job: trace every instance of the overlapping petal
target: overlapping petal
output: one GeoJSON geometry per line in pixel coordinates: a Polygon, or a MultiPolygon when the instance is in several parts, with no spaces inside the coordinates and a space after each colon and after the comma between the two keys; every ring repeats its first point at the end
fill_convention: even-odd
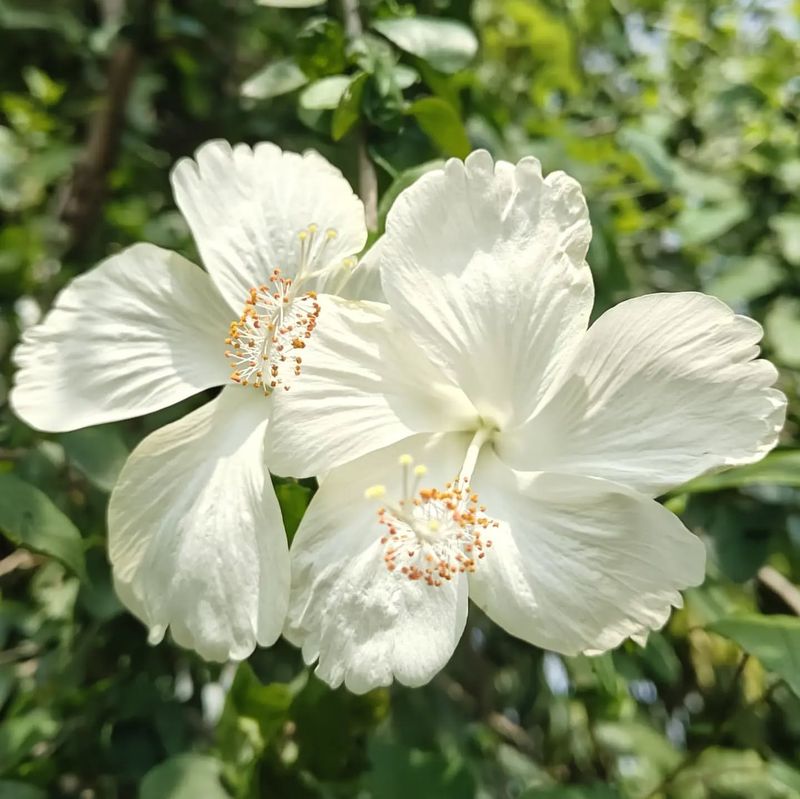
{"type": "Polygon", "coordinates": [[[224,141],[211,141],[198,148],[194,159],[182,159],[173,170],[172,181],[176,201],[191,229],[205,265],[223,295],[237,313],[241,311],[250,288],[263,284],[276,267],[287,277],[294,277],[303,256],[304,248],[317,269],[338,268],[344,259],[358,254],[364,247],[367,237],[363,205],[340,172],[314,151],[301,154],[285,152],[272,143],[259,143],[253,148],[244,144],[231,145],[224,141]],[[302,242],[298,236],[312,224],[318,228],[318,233],[302,242]]]}
{"type": "Polygon", "coordinates": [[[784,420],[786,399],[773,385],[778,373],[769,362],[757,359],[761,327],[751,319],[736,315],[719,300],[697,293],[652,294],[622,303],[600,317],[583,340],[564,380],[539,413],[519,429],[506,431],[499,440],[500,454],[515,468],[584,474],[616,481],[654,496],[708,470],[756,461],[774,447],[784,420]]]}
{"type": "Polygon", "coordinates": [[[112,494],[109,509],[109,549],[117,591],[127,606],[149,627],[151,642],[158,642],[169,627],[176,642],[210,660],[243,659],[259,644],[268,646],[278,638],[285,618],[289,588],[288,550],[280,509],[263,459],[267,420],[263,394],[232,386],[224,389],[218,398],[198,410],[148,436],[131,455],[112,494]]]}
{"type": "Polygon", "coordinates": [[[385,305],[370,303],[351,303],[332,297],[319,297],[322,308],[319,324],[303,354],[302,371],[287,392],[277,392],[274,398],[273,427],[270,437],[269,465],[275,473],[300,477],[317,474],[417,433],[468,429],[478,419],[475,410],[460,390],[446,380],[414,343],[385,305]]]}
{"type": "Polygon", "coordinates": [[[470,578],[470,596],[492,619],[510,633],[533,644],[568,655],[609,650],[631,636],[641,639],[651,630],[660,628],[668,619],[672,606],[682,606],[680,590],[701,583],[704,577],[705,551],[702,542],[685,528],[678,518],[657,502],[620,485],[590,477],[547,473],[514,473],[489,451],[481,458],[473,483],[492,517],[502,522],[492,535],[493,545],[470,578]]]}
{"type": "Polygon", "coordinates": [[[387,230],[381,254],[381,278],[385,295],[415,340],[441,370],[463,389],[483,417],[500,425],[525,419],[531,413],[586,330],[593,297],[592,277],[584,261],[591,234],[587,208],[578,183],[561,172],[543,178],[537,160],[525,158],[515,166],[505,162],[494,163],[487,152],[477,151],[464,161],[450,160],[443,169],[426,174],[399,196],[387,219],[387,230]]]}
{"type": "Polygon", "coordinates": [[[35,428],[51,431],[64,431],[140,415],[171,405],[202,390],[225,382],[230,371],[223,353],[231,313],[206,273],[180,256],[148,244],[138,244],[108,259],[71,282],[60,294],[42,323],[26,331],[13,356],[18,369],[10,400],[17,415],[35,428]]]}
{"type": "Polygon", "coordinates": [[[387,497],[402,497],[401,470],[397,459],[401,453],[409,453],[428,466],[427,480],[434,486],[454,477],[467,444],[463,436],[418,436],[369,455],[335,471],[322,482],[291,545],[292,585],[290,609],[284,635],[301,647],[307,664],[318,660],[317,674],[334,687],[343,683],[357,694],[392,682],[393,677],[410,687],[426,683],[449,659],[463,631],[467,613],[467,579],[463,576],[436,588],[387,570],[383,561],[384,547],[380,540],[385,530],[377,521],[377,502],[365,498],[364,489],[377,482],[386,484],[387,497]]]}

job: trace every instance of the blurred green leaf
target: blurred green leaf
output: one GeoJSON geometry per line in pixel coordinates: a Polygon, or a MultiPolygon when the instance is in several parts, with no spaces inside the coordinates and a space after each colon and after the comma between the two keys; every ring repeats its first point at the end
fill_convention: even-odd
{"type": "Polygon", "coordinates": [[[446,73],[454,73],[467,66],[474,57],[478,48],[478,39],[469,27],[458,21],[424,16],[375,20],[371,27],[390,40],[400,49],[426,61],[437,70],[446,73]]]}
{"type": "Polygon", "coordinates": [[[771,217],[770,225],[777,235],[781,251],[785,259],[794,266],[800,266],[800,214],[782,214],[771,217]]]}
{"type": "Polygon", "coordinates": [[[365,72],[357,72],[350,80],[333,115],[332,126],[332,138],[337,141],[344,137],[358,120],[360,115],[362,97],[369,75],[365,72]]]}
{"type": "Polygon", "coordinates": [[[307,77],[293,58],[286,58],[267,65],[249,78],[241,85],[240,92],[242,96],[250,99],[263,100],[286,94],[296,90],[308,83],[307,77]]]}
{"type": "Polygon", "coordinates": [[[184,754],[169,759],[151,770],[144,776],[137,799],[231,799],[230,794],[223,789],[220,779],[222,764],[212,757],[194,754],[184,754]]]}
{"type": "Polygon", "coordinates": [[[13,781],[0,780],[0,799],[47,799],[47,793],[42,789],[25,783],[13,781]]]}
{"type": "Polygon", "coordinates": [[[407,110],[408,114],[415,117],[420,127],[445,155],[464,159],[469,153],[471,148],[468,137],[458,113],[449,103],[437,97],[427,97],[416,101],[409,106],[407,110]]]}
{"type": "Polygon", "coordinates": [[[750,614],[719,619],[708,626],[709,630],[734,641],[745,651],[760,660],[764,666],[782,677],[796,694],[800,697],[800,619],[792,616],[750,614]]]}
{"type": "Polygon", "coordinates": [[[49,740],[55,736],[59,728],[58,724],[51,714],[43,709],[35,709],[26,714],[5,720],[0,727],[0,774],[6,774],[26,756],[36,745],[49,740]]]}
{"type": "Polygon", "coordinates": [[[280,506],[286,532],[290,543],[298,527],[312,496],[312,489],[294,482],[278,482],[274,487],[280,506]]]}
{"type": "Polygon", "coordinates": [[[684,245],[691,246],[705,244],[719,237],[748,217],[750,210],[746,202],[739,200],[733,200],[723,205],[684,209],[675,220],[675,226],[682,238],[684,245]]]}
{"type": "Polygon", "coordinates": [[[743,487],[753,485],[784,485],[800,487],[800,450],[779,450],[769,454],[759,462],[696,478],[676,490],[681,493],[697,493],[743,487]]]}
{"type": "Polygon", "coordinates": [[[92,483],[103,491],[110,492],[129,454],[128,450],[117,428],[110,426],[98,426],[60,434],[59,439],[68,458],[92,483]]]}
{"type": "Polygon", "coordinates": [[[706,283],[705,289],[727,303],[737,305],[772,292],[784,280],[784,272],[775,260],[766,256],[753,256],[746,258],[738,258],[729,263],[724,270],[706,283]]]}
{"type": "Polygon", "coordinates": [[[79,532],[72,523],[51,501],[42,491],[10,474],[0,474],[0,528],[9,540],[18,546],[56,558],[84,580],[86,576],[83,541],[79,532]]]}
{"type": "Polygon", "coordinates": [[[620,799],[620,794],[612,787],[601,784],[595,784],[583,787],[573,786],[562,786],[546,788],[535,788],[521,794],[519,799],[620,799]]]}
{"type": "Polygon", "coordinates": [[[300,95],[299,102],[302,107],[308,110],[331,110],[336,108],[341,101],[350,83],[350,78],[344,74],[322,78],[307,86],[300,95]]]}
{"type": "Polygon", "coordinates": [[[795,298],[781,297],[774,302],[767,313],[765,321],[765,328],[767,340],[775,352],[777,358],[782,364],[800,369],[800,299],[795,298]]]}
{"type": "Polygon", "coordinates": [[[436,753],[426,753],[390,743],[376,743],[370,747],[371,770],[365,776],[366,785],[376,797],[383,799],[407,799],[411,797],[435,797],[439,799],[461,799],[475,795],[474,781],[463,763],[436,753]]]}

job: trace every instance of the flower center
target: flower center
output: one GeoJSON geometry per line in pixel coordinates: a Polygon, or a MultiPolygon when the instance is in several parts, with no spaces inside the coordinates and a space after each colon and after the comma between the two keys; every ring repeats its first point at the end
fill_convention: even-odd
{"type": "MultiPolygon", "coordinates": [[[[418,465],[412,471],[413,459],[408,455],[401,456],[400,463],[403,470],[403,497],[378,509],[378,522],[386,528],[381,540],[384,550],[384,563],[388,571],[398,573],[413,581],[420,580],[433,587],[438,587],[460,573],[473,573],[492,545],[489,535],[499,524],[486,515],[486,507],[479,503],[478,495],[471,489],[468,473],[474,466],[478,451],[488,437],[480,431],[474,439],[458,477],[443,488],[420,488],[421,479],[427,472],[426,466],[418,465]]],[[[377,485],[366,490],[367,498],[376,499],[385,497],[385,486],[377,485]]]]}
{"type": "Polygon", "coordinates": [[[328,244],[336,238],[337,231],[330,229],[321,234],[317,225],[311,224],[297,235],[297,266],[295,278],[284,277],[279,267],[274,269],[267,283],[250,289],[242,314],[239,319],[231,323],[228,338],[224,341],[229,348],[225,353],[232,366],[231,380],[245,386],[253,386],[268,395],[281,386],[288,391],[291,379],[299,375],[303,366],[300,353],[313,333],[321,308],[314,291],[301,292],[303,284],[323,273],[327,265],[323,259],[328,244]]]}

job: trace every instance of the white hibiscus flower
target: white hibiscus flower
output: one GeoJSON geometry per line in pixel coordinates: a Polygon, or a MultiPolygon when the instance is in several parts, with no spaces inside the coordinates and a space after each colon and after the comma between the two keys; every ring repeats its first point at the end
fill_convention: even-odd
{"type": "Polygon", "coordinates": [[[158,642],[170,626],[175,641],[211,660],[244,659],[256,646],[275,642],[283,625],[289,593],[288,551],[281,513],[266,467],[265,450],[273,392],[284,393],[302,370],[303,355],[313,347],[316,325],[325,326],[327,297],[316,291],[341,289],[367,239],[363,207],[340,172],[316,153],[293,154],[265,142],[252,148],[213,140],[176,166],[171,177],[176,200],[192,231],[207,273],[175,253],[142,243],[113,256],[66,287],[43,322],[25,333],[14,357],[19,369],[10,400],[17,414],[30,425],[44,431],[64,431],[150,413],[214,386],[224,386],[219,396],[196,411],[148,436],[131,454],[109,499],[109,545],[115,583],[122,600],[150,628],[150,641],[158,642]]]}
{"type": "Polygon", "coordinates": [[[325,681],[359,692],[397,680],[409,685],[423,684],[447,662],[464,628],[469,597],[508,632],[527,641],[568,655],[608,650],[630,636],[642,642],[681,602],[680,590],[704,580],[704,545],[653,497],[707,470],[756,461],[775,445],[785,412],[785,397],[773,387],[777,370],[757,355],[761,328],[711,297],[696,293],[656,294],[620,303],[588,327],[594,288],[585,258],[591,234],[587,208],[578,183],[560,172],[543,179],[537,160],[495,164],[485,151],[422,177],[393,206],[380,252],[380,272],[388,306],[370,303],[348,334],[332,325],[321,332],[298,391],[278,398],[270,463],[276,471],[301,475],[328,470],[292,544],[292,596],[285,632],[325,681]]]}

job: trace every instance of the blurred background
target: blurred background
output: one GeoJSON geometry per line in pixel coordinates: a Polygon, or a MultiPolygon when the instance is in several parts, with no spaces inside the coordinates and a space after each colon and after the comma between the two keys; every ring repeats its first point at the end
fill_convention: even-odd
{"type": "MultiPolygon", "coordinates": [[[[548,170],[565,169],[584,185],[595,230],[590,259],[597,285],[597,314],[620,300],[654,290],[703,289],[764,323],[766,353],[779,367],[791,408],[781,447],[760,464],[697,480],[663,499],[708,544],[708,579],[643,650],[631,643],[599,658],[561,658],[512,639],[472,608],[468,629],[450,666],[423,690],[394,687],[357,697],[319,683],[285,641],[239,665],[211,665],[169,643],[149,648],[144,628],[121,607],[111,588],[105,550],[105,506],[125,454],[149,432],[205,401],[203,397],[142,419],[55,436],[38,434],[14,419],[5,403],[0,416],[0,799],[307,799],[463,799],[789,799],[800,796],[800,403],[800,3],[790,0],[438,0],[411,4],[388,0],[362,0],[365,36],[347,35],[338,2],[293,9],[261,7],[250,0],[0,0],[0,342],[3,403],[10,382],[9,354],[22,329],[36,322],[68,279],[132,242],[147,240],[196,258],[194,246],[169,192],[168,170],[206,139],[272,140],[289,149],[318,148],[358,186],[358,151],[365,144],[379,181],[378,229],[398,192],[426,170],[480,146],[507,160],[536,154],[548,170]]],[[[290,535],[314,490],[313,483],[283,481],[277,487],[290,535]]]]}

